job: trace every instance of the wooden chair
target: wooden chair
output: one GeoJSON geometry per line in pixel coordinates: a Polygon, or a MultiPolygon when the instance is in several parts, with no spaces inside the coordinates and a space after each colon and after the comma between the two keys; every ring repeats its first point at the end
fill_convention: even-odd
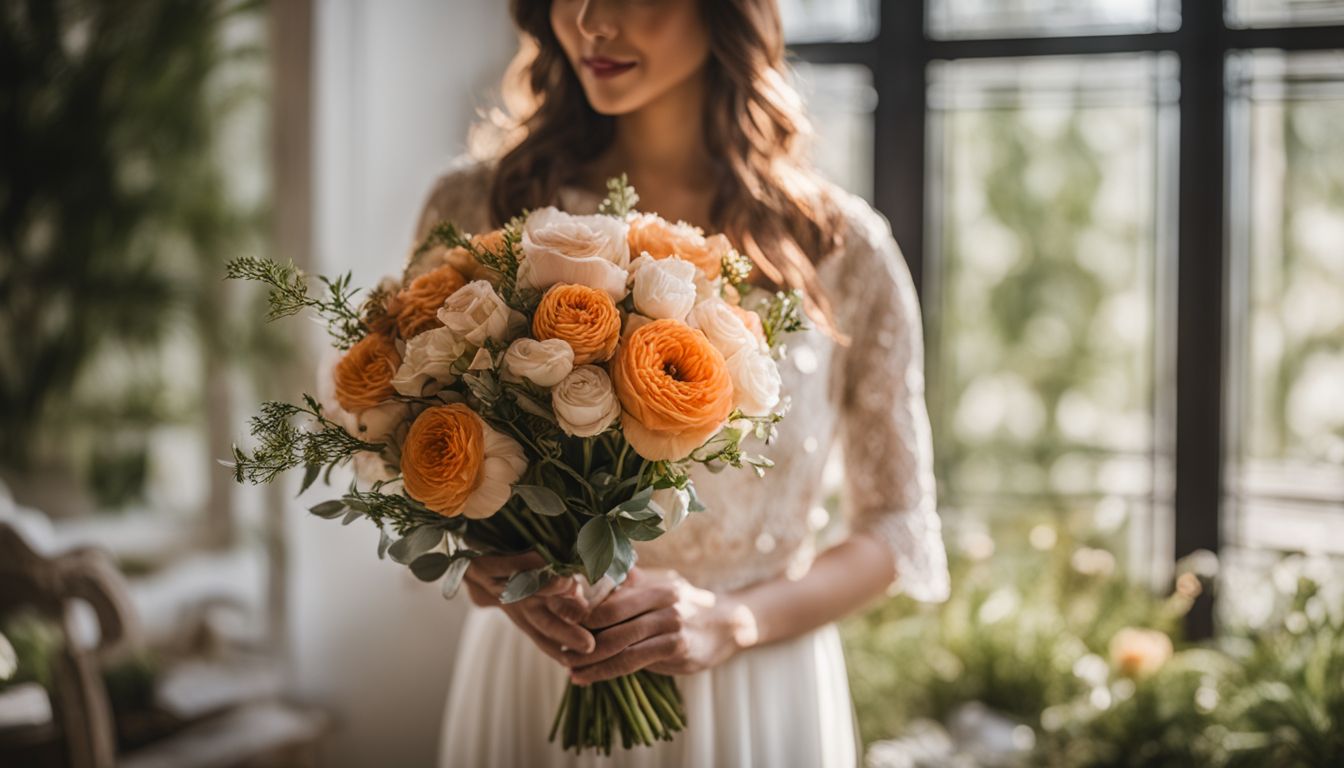
{"type": "Polygon", "coordinates": [[[52,722],[0,735],[0,763],[8,764],[5,754],[23,756],[23,763],[61,764],[76,768],[221,766],[314,765],[316,744],[327,719],[320,713],[271,700],[242,703],[226,712],[184,725],[180,731],[128,754],[118,755],[113,712],[102,675],[101,660],[138,644],[138,634],[125,580],[106,551],[84,547],[49,558],[35,553],[12,527],[0,521],[0,619],[26,609],[58,628],[63,640],[54,655],[49,688],[52,722]],[[96,647],[84,648],[77,642],[71,604],[82,600],[92,607],[100,629],[96,647]]]}

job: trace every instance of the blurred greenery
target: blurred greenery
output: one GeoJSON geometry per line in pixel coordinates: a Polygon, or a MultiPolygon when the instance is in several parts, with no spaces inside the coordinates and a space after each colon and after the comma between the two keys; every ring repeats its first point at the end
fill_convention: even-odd
{"type": "Polygon", "coordinates": [[[1217,640],[1192,646],[1179,643],[1180,621],[1205,579],[1213,574],[1203,554],[1204,565],[1182,565],[1173,593],[1160,597],[1105,563],[1097,548],[1044,534],[1038,525],[1031,536],[1037,548],[985,558],[953,550],[954,592],[947,605],[928,607],[899,597],[843,625],[852,690],[865,743],[898,737],[918,718],[946,721],[962,705],[975,702],[1032,729],[1034,747],[1021,764],[1059,767],[1146,766],[1333,766],[1344,762],[1344,598],[1323,593],[1321,583],[1304,575],[1279,594],[1280,607],[1263,626],[1228,626],[1217,640]],[[1151,629],[1175,640],[1176,648],[1134,643],[1134,628],[1151,629]]]}
{"type": "Polygon", "coordinates": [[[42,464],[74,467],[91,483],[102,505],[115,506],[136,499],[144,486],[151,429],[167,423],[198,423],[203,417],[202,386],[179,386],[203,378],[203,359],[224,354],[247,329],[229,320],[219,282],[224,260],[264,238],[261,200],[245,201],[232,189],[221,158],[220,134],[232,110],[258,101],[260,76],[227,77],[228,72],[264,72],[265,58],[259,47],[226,39],[226,24],[259,11],[263,3],[222,0],[5,0],[0,18],[0,134],[7,149],[0,159],[0,465],[22,471],[42,464]]]}

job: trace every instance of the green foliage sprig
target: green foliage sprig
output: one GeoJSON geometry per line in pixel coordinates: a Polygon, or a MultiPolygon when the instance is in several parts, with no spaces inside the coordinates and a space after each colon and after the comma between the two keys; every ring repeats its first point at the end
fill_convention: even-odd
{"type": "Polygon", "coordinates": [[[622,173],[619,177],[610,178],[607,182],[608,194],[600,204],[598,210],[602,214],[624,219],[634,210],[640,199],[634,188],[630,185],[626,174],[622,173]]]}
{"type": "Polygon", "coordinates": [[[324,320],[335,345],[342,350],[348,349],[367,335],[368,329],[359,313],[351,303],[358,289],[351,287],[351,273],[347,272],[332,280],[322,275],[318,278],[326,288],[325,295],[311,296],[308,289],[307,276],[291,262],[286,264],[255,257],[242,257],[230,261],[225,269],[228,279],[242,279],[260,282],[269,285],[267,321],[294,315],[309,308],[324,320]]]}
{"type": "Polygon", "coordinates": [[[777,293],[762,302],[758,310],[761,317],[767,344],[772,351],[779,349],[786,335],[804,330],[809,327],[804,310],[803,298],[798,290],[777,293]]]}
{"type": "Polygon", "coordinates": [[[382,451],[383,444],[366,442],[352,436],[342,427],[323,415],[322,406],[310,395],[304,394],[304,406],[275,401],[263,402],[260,414],[250,419],[250,434],[260,442],[250,454],[235,444],[233,448],[234,461],[231,465],[237,482],[270,483],[287,470],[302,466],[310,468],[304,486],[311,484],[318,467],[328,467],[345,462],[358,451],[382,451]],[[295,421],[302,416],[308,417],[307,428],[301,428],[295,421]]]}

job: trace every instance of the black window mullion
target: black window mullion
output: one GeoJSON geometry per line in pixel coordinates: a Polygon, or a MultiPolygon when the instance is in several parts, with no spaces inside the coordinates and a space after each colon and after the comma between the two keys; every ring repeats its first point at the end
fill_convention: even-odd
{"type": "Polygon", "coordinates": [[[926,119],[927,114],[926,73],[929,58],[925,48],[925,3],[908,0],[882,0],[874,81],[878,96],[874,120],[876,143],[874,150],[874,206],[886,216],[900,245],[921,298],[924,294],[926,119]]]}
{"type": "MultiPolygon", "coordinates": [[[[1220,546],[1224,434],[1223,411],[1224,394],[1225,218],[1225,86],[1224,82],[1225,32],[1222,3],[1185,3],[1179,41],[1181,96],[1180,100],[1177,282],[1174,528],[1175,555],[1179,558],[1201,549],[1217,552],[1220,546]]],[[[1194,639],[1213,634],[1213,597],[1205,593],[1187,616],[1187,633],[1194,639]]]]}

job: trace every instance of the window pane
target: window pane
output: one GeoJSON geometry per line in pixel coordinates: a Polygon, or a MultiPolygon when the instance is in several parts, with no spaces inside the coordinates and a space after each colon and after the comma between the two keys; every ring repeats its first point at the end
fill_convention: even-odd
{"type": "Polygon", "coordinates": [[[1243,27],[1344,23],[1344,0],[1228,0],[1227,15],[1229,25],[1243,27]]]}
{"type": "Polygon", "coordinates": [[[1157,266],[1170,263],[1169,198],[1174,191],[1172,148],[1176,69],[1174,59],[1147,55],[935,63],[930,72],[931,195],[929,393],[944,505],[949,509],[1015,517],[1029,508],[1081,527],[1097,526],[1129,535],[1137,553],[1165,552],[1169,542],[1156,540],[1155,515],[1165,515],[1170,483],[1169,351],[1154,328],[1169,328],[1169,278],[1157,266]]]}
{"type": "Polygon", "coordinates": [[[944,38],[1003,36],[1049,36],[1104,33],[1168,31],[1180,27],[1179,0],[928,0],[928,24],[931,36],[944,38]]]}
{"type": "Polygon", "coordinates": [[[876,0],[779,0],[784,33],[787,42],[851,41],[872,39],[876,34],[878,14],[876,0]]]}
{"type": "Polygon", "coordinates": [[[1229,61],[1232,285],[1231,328],[1230,466],[1228,473],[1233,541],[1243,546],[1344,551],[1344,131],[1344,51],[1293,54],[1261,51],[1233,55],[1229,61]]]}
{"type": "Polygon", "coordinates": [[[827,177],[844,188],[872,202],[873,176],[873,113],[877,99],[870,71],[862,65],[815,65],[797,62],[794,66],[795,86],[803,96],[815,133],[812,150],[813,160],[827,177]]]}

